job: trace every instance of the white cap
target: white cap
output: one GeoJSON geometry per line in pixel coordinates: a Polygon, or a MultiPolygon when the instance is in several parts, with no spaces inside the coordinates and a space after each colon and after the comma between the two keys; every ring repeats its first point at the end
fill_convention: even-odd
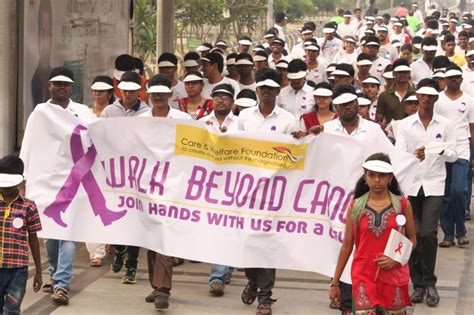
{"type": "Polygon", "coordinates": [[[435,29],[427,28],[425,32],[428,32],[434,34],[439,34],[439,30],[435,29]]]}
{"type": "Polygon", "coordinates": [[[407,72],[411,71],[411,68],[409,66],[405,65],[399,65],[393,69],[393,72],[407,72]]]}
{"type": "Polygon", "coordinates": [[[234,104],[239,106],[248,108],[249,107],[253,107],[257,105],[257,101],[251,98],[237,98],[234,102],[234,104]]]}
{"type": "Polygon", "coordinates": [[[467,23],[463,23],[462,26],[464,29],[471,29],[472,27],[472,25],[467,23]]]}
{"type": "MultiPolygon", "coordinates": [[[[20,184],[23,180],[24,179],[22,175],[16,174],[10,174],[0,173],[0,188],[7,188],[16,186],[20,184]]],[[[60,82],[64,82],[66,81],[62,81],[60,82]]]]}
{"type": "Polygon", "coordinates": [[[261,51],[265,51],[265,49],[261,47],[257,46],[253,48],[252,51],[254,52],[261,51]]]}
{"type": "Polygon", "coordinates": [[[350,14],[343,14],[343,17],[352,17],[352,15],[350,14]]]}
{"type": "Polygon", "coordinates": [[[158,67],[175,67],[178,66],[173,63],[169,61],[162,61],[158,63],[158,67]]]}
{"type": "Polygon", "coordinates": [[[359,97],[357,98],[358,104],[358,106],[366,106],[371,105],[371,101],[365,97],[359,97]]]}
{"type": "Polygon", "coordinates": [[[282,68],[287,69],[288,67],[288,63],[286,62],[279,62],[277,63],[276,63],[275,67],[278,68],[282,68]]]}
{"type": "Polygon", "coordinates": [[[208,51],[212,48],[204,45],[200,45],[200,46],[196,48],[197,53],[198,52],[208,51]]]}
{"type": "Polygon", "coordinates": [[[308,29],[305,30],[300,33],[304,35],[305,34],[311,34],[314,32],[312,30],[308,29]]]}
{"type": "Polygon", "coordinates": [[[463,74],[463,72],[459,70],[455,69],[451,69],[445,72],[445,77],[460,76],[464,75],[463,74]]]}
{"type": "Polygon", "coordinates": [[[380,173],[393,173],[393,169],[392,165],[386,162],[378,160],[372,160],[366,162],[362,164],[362,167],[367,170],[369,170],[380,173]]]}
{"type": "Polygon", "coordinates": [[[466,57],[470,57],[468,56],[474,55],[474,50],[469,50],[465,55],[466,57]]]}
{"type": "Polygon", "coordinates": [[[296,79],[300,79],[306,77],[307,73],[307,71],[299,71],[295,73],[293,72],[289,72],[287,76],[287,78],[291,80],[296,79]]]}
{"type": "Polygon", "coordinates": [[[391,41],[391,45],[396,48],[399,47],[403,46],[402,45],[400,41],[396,40],[395,39],[392,43],[391,41]]]}
{"type": "Polygon", "coordinates": [[[440,94],[439,93],[436,89],[432,87],[425,86],[423,87],[422,87],[417,90],[416,91],[417,94],[434,95],[436,96],[440,94]]]}
{"type": "Polygon", "coordinates": [[[383,16],[378,16],[377,15],[376,20],[383,20],[383,16]]]}
{"type": "Polygon", "coordinates": [[[118,84],[118,88],[122,90],[129,90],[133,91],[136,90],[140,90],[141,88],[142,87],[138,84],[134,82],[128,81],[122,81],[118,84]]]}
{"type": "Polygon", "coordinates": [[[379,78],[373,77],[369,77],[361,82],[363,83],[361,84],[375,84],[379,85],[381,84],[380,80],[377,79],[379,78]]]}
{"type": "Polygon", "coordinates": [[[396,22],[394,22],[393,25],[396,26],[400,26],[400,27],[404,25],[399,21],[396,22]]]}
{"type": "Polygon", "coordinates": [[[230,58],[226,60],[226,65],[235,65],[236,59],[237,58],[230,58]]]}
{"type": "Polygon", "coordinates": [[[251,65],[255,64],[251,61],[247,59],[240,59],[236,61],[235,64],[236,65],[251,65]]]}
{"type": "Polygon", "coordinates": [[[254,61],[265,61],[268,59],[265,57],[260,55],[256,55],[253,57],[254,61]]]}
{"type": "Polygon", "coordinates": [[[386,71],[388,72],[384,72],[382,76],[384,77],[382,78],[390,79],[394,79],[393,72],[391,71],[386,71]]]}
{"type": "Polygon", "coordinates": [[[331,90],[330,89],[322,88],[318,88],[313,91],[313,96],[330,97],[332,97],[333,94],[331,90]]]}
{"type": "Polygon", "coordinates": [[[335,32],[335,29],[330,27],[323,28],[323,33],[329,33],[327,34],[335,32]]]}
{"type": "Polygon", "coordinates": [[[318,51],[319,51],[319,50],[318,46],[317,46],[313,44],[308,44],[310,45],[305,45],[304,48],[305,50],[318,51]]]}
{"type": "Polygon", "coordinates": [[[357,65],[359,66],[372,65],[372,61],[371,61],[368,59],[362,59],[358,61],[357,60],[357,65]]]}
{"type": "Polygon", "coordinates": [[[326,72],[331,72],[331,73],[335,71],[336,70],[335,66],[329,66],[331,67],[327,67],[326,72]]]}
{"type": "Polygon", "coordinates": [[[421,43],[416,43],[412,45],[414,46],[412,47],[415,47],[417,49],[421,49],[421,43]]]}
{"type": "Polygon", "coordinates": [[[229,46],[223,41],[222,40],[218,41],[215,45],[216,46],[223,46],[227,48],[229,46]]]}
{"type": "Polygon", "coordinates": [[[368,46],[370,45],[373,46],[371,45],[376,46],[380,46],[380,44],[376,42],[366,42],[365,45],[368,46]]]}
{"type": "Polygon", "coordinates": [[[171,89],[169,87],[162,85],[154,85],[150,87],[149,87],[147,91],[147,93],[172,93],[171,89]]]}
{"type": "Polygon", "coordinates": [[[377,28],[377,32],[382,32],[380,31],[388,32],[388,28],[384,25],[382,25],[377,28]]]}
{"type": "Polygon", "coordinates": [[[413,94],[409,96],[402,102],[411,102],[418,101],[418,99],[417,99],[415,94],[413,94]]]}
{"type": "Polygon", "coordinates": [[[51,82],[64,82],[73,83],[74,81],[70,78],[66,76],[62,75],[59,75],[55,76],[48,81],[51,82]]]}
{"type": "Polygon", "coordinates": [[[333,103],[334,105],[338,105],[348,103],[357,99],[357,95],[352,93],[344,93],[333,99],[333,103]]]}
{"type": "Polygon", "coordinates": [[[98,82],[93,83],[91,87],[91,90],[100,91],[109,90],[114,89],[112,88],[114,87],[107,83],[98,81],[98,82]]]}
{"type": "Polygon", "coordinates": [[[188,75],[184,78],[182,82],[184,83],[188,82],[199,81],[203,81],[203,78],[202,78],[197,75],[193,74],[190,74],[188,75]]]}
{"type": "Polygon", "coordinates": [[[246,39],[241,39],[243,40],[239,40],[238,43],[241,45],[247,46],[251,46],[252,44],[252,42],[250,40],[246,39]]]}
{"type": "Polygon", "coordinates": [[[266,34],[262,37],[266,39],[269,38],[274,37],[276,36],[272,33],[268,33],[270,34],[266,34]]]}
{"type": "Polygon", "coordinates": [[[354,43],[355,45],[356,42],[354,38],[350,37],[346,37],[345,39],[344,37],[344,41],[354,43]]]}
{"type": "Polygon", "coordinates": [[[421,47],[423,48],[422,49],[426,51],[437,51],[437,46],[433,45],[425,45],[421,47]]]}
{"type": "Polygon", "coordinates": [[[433,73],[432,78],[445,78],[445,72],[443,71],[437,71],[433,73]]]}
{"type": "Polygon", "coordinates": [[[256,83],[256,87],[268,86],[269,87],[280,87],[280,85],[276,82],[270,79],[265,79],[267,80],[260,81],[256,83]]]}
{"type": "Polygon", "coordinates": [[[331,75],[336,76],[349,76],[351,75],[347,72],[339,69],[337,69],[331,73],[331,75]]]}
{"type": "Polygon", "coordinates": [[[121,77],[125,72],[126,71],[122,71],[115,69],[113,71],[113,76],[116,80],[120,81],[121,77]]]}
{"type": "Polygon", "coordinates": [[[183,66],[186,67],[194,67],[199,65],[196,60],[192,59],[188,59],[190,60],[186,60],[183,62],[183,66]]]}

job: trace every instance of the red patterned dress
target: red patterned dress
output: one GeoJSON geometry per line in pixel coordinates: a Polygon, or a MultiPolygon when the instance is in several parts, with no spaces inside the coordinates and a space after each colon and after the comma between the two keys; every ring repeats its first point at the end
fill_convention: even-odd
{"type": "MultiPolygon", "coordinates": [[[[374,262],[375,258],[382,256],[390,234],[392,229],[398,229],[395,211],[391,205],[385,208],[379,213],[367,205],[361,215],[359,224],[354,223],[354,239],[356,248],[352,264],[351,274],[352,282],[353,305],[355,309],[355,314],[360,314],[375,315],[375,308],[379,307],[387,314],[394,315],[405,314],[405,307],[411,305],[408,292],[409,278],[409,269],[408,264],[402,266],[399,264],[388,270],[379,269],[378,264],[374,262]]],[[[402,203],[406,203],[406,198],[402,203]]]]}

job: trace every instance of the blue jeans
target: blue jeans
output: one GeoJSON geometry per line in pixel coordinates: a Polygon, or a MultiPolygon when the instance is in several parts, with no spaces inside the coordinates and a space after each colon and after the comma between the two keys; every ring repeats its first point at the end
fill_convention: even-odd
{"type": "Polygon", "coordinates": [[[233,272],[233,267],[226,266],[222,265],[214,264],[211,267],[211,273],[209,279],[209,284],[211,284],[215,282],[219,282],[223,284],[224,284],[224,281],[225,275],[233,272]]]}
{"type": "Polygon", "coordinates": [[[28,277],[28,268],[26,265],[25,267],[15,268],[0,268],[0,314],[7,315],[20,314],[20,307],[25,294],[27,281],[28,277]]]}
{"type": "Polygon", "coordinates": [[[469,161],[464,159],[458,159],[453,163],[446,163],[447,174],[445,188],[445,195],[443,199],[443,205],[441,211],[441,226],[445,235],[444,236],[444,240],[449,241],[454,241],[454,237],[462,237],[466,235],[465,220],[466,201],[468,197],[468,181],[469,161]]]}
{"type": "Polygon", "coordinates": [[[49,263],[49,271],[51,278],[55,281],[54,290],[59,287],[64,289],[69,290],[69,285],[71,281],[73,273],[73,261],[75,256],[76,250],[76,246],[74,242],[70,241],[50,239],[45,239],[44,243],[49,263]]]}

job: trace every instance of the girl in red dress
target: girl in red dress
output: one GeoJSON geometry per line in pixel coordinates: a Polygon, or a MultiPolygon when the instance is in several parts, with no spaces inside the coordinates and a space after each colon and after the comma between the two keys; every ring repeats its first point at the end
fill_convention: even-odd
{"type": "Polygon", "coordinates": [[[203,117],[208,115],[212,112],[213,108],[213,104],[212,100],[202,97],[201,93],[203,89],[204,85],[204,79],[201,73],[197,71],[189,71],[185,76],[183,80],[188,97],[181,98],[179,101],[180,110],[189,114],[194,120],[198,120],[203,117]]]}
{"type": "Polygon", "coordinates": [[[338,117],[337,114],[332,111],[332,88],[327,82],[322,82],[317,84],[315,90],[313,91],[313,95],[315,99],[315,103],[316,105],[314,111],[304,114],[300,118],[300,130],[304,132],[308,133],[312,127],[322,125],[326,122],[334,119],[338,117]]]}
{"type": "Polygon", "coordinates": [[[385,248],[392,229],[398,230],[405,234],[415,246],[416,240],[412,209],[407,199],[402,197],[388,156],[382,153],[377,153],[370,156],[363,165],[364,174],[358,182],[355,189],[355,199],[347,214],[345,236],[338,260],[333,280],[330,287],[330,300],[337,301],[340,297],[339,280],[355,244],[355,251],[351,271],[353,303],[353,314],[360,314],[373,315],[377,314],[396,315],[406,314],[406,306],[410,305],[408,289],[409,281],[409,271],[408,264],[403,265],[383,254],[385,248]]]}

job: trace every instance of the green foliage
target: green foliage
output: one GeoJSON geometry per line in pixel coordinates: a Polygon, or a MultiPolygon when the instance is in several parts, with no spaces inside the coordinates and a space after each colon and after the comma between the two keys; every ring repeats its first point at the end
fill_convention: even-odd
{"type": "Polygon", "coordinates": [[[309,16],[314,15],[315,9],[321,1],[317,0],[274,0],[274,12],[285,12],[289,20],[294,20],[303,18],[305,16],[309,16]]]}
{"type": "Polygon", "coordinates": [[[156,2],[151,0],[135,0],[135,5],[134,18],[135,22],[133,42],[133,49],[135,54],[139,55],[141,59],[146,61],[149,58],[156,58],[156,2]]]}

